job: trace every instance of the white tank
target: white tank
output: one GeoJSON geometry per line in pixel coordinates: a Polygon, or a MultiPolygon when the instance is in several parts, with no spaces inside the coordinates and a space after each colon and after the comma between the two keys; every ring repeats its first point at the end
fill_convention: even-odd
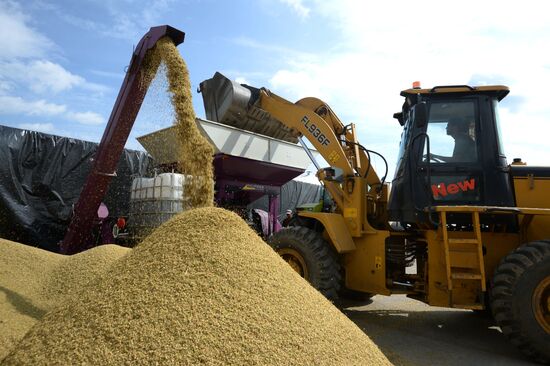
{"type": "Polygon", "coordinates": [[[131,236],[138,239],[147,235],[153,230],[172,217],[186,208],[186,201],[184,193],[185,179],[185,175],[174,173],[164,173],[152,178],[135,178],[132,183],[130,202],[130,208],[128,224],[128,229],[131,236]]]}

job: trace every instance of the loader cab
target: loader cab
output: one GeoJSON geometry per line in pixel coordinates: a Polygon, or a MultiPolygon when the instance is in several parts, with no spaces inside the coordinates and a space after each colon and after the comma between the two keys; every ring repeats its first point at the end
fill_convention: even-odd
{"type": "Polygon", "coordinates": [[[399,222],[405,225],[425,226],[434,222],[428,213],[431,207],[439,205],[459,205],[514,206],[514,197],[508,171],[508,164],[502,150],[498,118],[498,104],[508,93],[508,88],[503,86],[486,86],[480,87],[458,86],[443,86],[430,89],[407,89],[400,94],[406,98],[402,111],[394,115],[403,127],[402,135],[395,176],[392,183],[389,205],[390,220],[399,222]]]}

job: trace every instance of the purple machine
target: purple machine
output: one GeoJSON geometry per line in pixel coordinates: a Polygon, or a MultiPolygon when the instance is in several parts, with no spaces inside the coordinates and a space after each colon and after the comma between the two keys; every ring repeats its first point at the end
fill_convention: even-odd
{"type": "MultiPolygon", "coordinates": [[[[215,200],[218,206],[237,211],[244,210],[248,204],[265,195],[269,196],[269,210],[267,217],[268,226],[263,231],[266,236],[278,229],[279,198],[281,186],[304,172],[317,152],[313,150],[305,149],[297,144],[298,138],[285,126],[266,112],[248,103],[252,95],[260,92],[257,88],[234,82],[217,72],[212,78],[204,81],[200,84],[199,91],[202,95],[207,120],[196,119],[198,128],[215,149],[214,161],[215,189],[215,200]]],[[[177,142],[170,127],[138,138],[138,140],[153,157],[158,165],[170,167],[175,166],[177,142]]]]}
{"type": "MultiPolygon", "coordinates": [[[[237,212],[245,210],[247,205],[265,195],[269,196],[269,210],[267,217],[268,224],[263,233],[267,236],[278,229],[279,198],[281,186],[304,172],[310,163],[310,159],[300,145],[230,126],[226,124],[200,119],[195,120],[200,131],[214,147],[215,153],[213,162],[215,179],[215,200],[217,205],[237,212]]],[[[178,154],[176,135],[169,127],[138,138],[138,140],[160,167],[167,167],[169,171],[174,165],[178,154]]]]}

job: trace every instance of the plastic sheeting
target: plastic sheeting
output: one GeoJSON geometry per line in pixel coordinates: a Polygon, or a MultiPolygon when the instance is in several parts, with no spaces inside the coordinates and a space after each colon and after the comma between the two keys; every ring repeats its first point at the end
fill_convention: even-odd
{"type": "MultiPolygon", "coordinates": [[[[77,201],[85,181],[91,169],[94,155],[98,147],[96,143],[3,126],[0,126],[0,237],[53,251],[58,251],[58,244],[63,238],[71,218],[73,206],[77,201]]],[[[111,217],[126,216],[129,210],[130,190],[133,177],[147,175],[152,164],[150,156],[143,152],[131,150],[124,150],[117,167],[117,176],[112,180],[104,201],[108,208],[111,217]]]]}
{"type": "MultiPolygon", "coordinates": [[[[295,211],[296,206],[309,203],[317,203],[320,201],[322,192],[322,186],[308,183],[297,180],[292,180],[282,186],[279,204],[279,211],[278,220],[282,222],[284,218],[286,210],[289,209],[295,211]]],[[[247,206],[250,209],[260,209],[265,211],[269,211],[269,205],[268,196],[266,195],[247,206]]]]}

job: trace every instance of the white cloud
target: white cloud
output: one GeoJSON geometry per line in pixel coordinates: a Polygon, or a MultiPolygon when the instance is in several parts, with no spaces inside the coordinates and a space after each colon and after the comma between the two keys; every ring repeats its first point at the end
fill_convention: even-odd
{"type": "Polygon", "coordinates": [[[236,77],[234,81],[240,84],[247,84],[248,86],[249,82],[243,77],[236,77]]]}
{"type": "Polygon", "coordinates": [[[0,77],[0,95],[4,95],[8,93],[9,91],[13,89],[13,86],[11,82],[4,80],[3,81],[0,77]]]}
{"type": "MultiPolygon", "coordinates": [[[[69,71],[59,64],[48,60],[52,50],[56,50],[53,42],[30,26],[32,19],[22,11],[21,6],[12,0],[0,0],[0,33],[4,36],[0,37],[0,114],[39,117],[49,117],[53,116],[81,124],[92,125],[104,124],[105,120],[100,114],[91,111],[79,112],[64,104],[53,102],[48,99],[55,95],[77,88],[100,95],[110,90],[107,86],[87,81],[85,78],[69,71]],[[36,99],[28,96],[29,92],[46,96],[36,99]]],[[[54,129],[53,123],[39,121],[31,123],[21,123],[17,126],[21,128],[51,133],[54,129]]]]}
{"type": "Polygon", "coordinates": [[[308,7],[304,6],[304,5],[302,0],[280,0],[282,3],[287,5],[301,18],[306,18],[309,16],[310,10],[308,7]]]}
{"type": "Polygon", "coordinates": [[[322,79],[315,79],[315,76],[320,72],[319,65],[311,65],[305,64],[303,65],[298,65],[290,69],[285,69],[277,71],[269,81],[270,85],[274,91],[281,93],[286,96],[286,98],[296,99],[307,96],[314,96],[321,99],[327,100],[331,99],[332,90],[329,88],[323,88],[324,80],[322,79]]]}
{"type": "Polygon", "coordinates": [[[158,0],[148,3],[144,6],[143,2],[135,1],[112,1],[106,0],[97,2],[93,4],[101,8],[93,19],[90,15],[88,18],[79,16],[69,13],[63,7],[49,4],[49,8],[55,12],[58,17],[67,23],[84,30],[94,32],[103,36],[120,39],[129,40],[134,42],[140,38],[149,28],[145,25],[165,24],[166,13],[170,10],[171,5],[176,1],[172,0],[158,0]],[[95,21],[100,18],[103,21],[95,21]]]}
{"type": "Polygon", "coordinates": [[[17,61],[0,63],[0,82],[8,83],[10,82],[25,86],[32,91],[36,93],[42,93],[54,94],[69,90],[75,87],[80,87],[80,88],[101,94],[109,90],[108,87],[98,84],[88,82],[82,77],[72,73],[64,68],[60,65],[47,60],[35,60],[28,62],[21,62],[17,61]]]}
{"type": "Polygon", "coordinates": [[[61,104],[50,103],[44,100],[28,101],[20,97],[8,96],[0,96],[0,114],[19,114],[33,116],[47,116],[60,115],[66,111],[66,106],[61,104]]]}
{"type": "Polygon", "coordinates": [[[40,116],[59,116],[65,119],[76,122],[80,124],[91,125],[99,125],[105,123],[105,119],[99,114],[91,111],[81,112],[76,112],[68,110],[67,105],[51,103],[44,100],[29,101],[19,97],[9,96],[5,96],[0,96],[0,114],[15,115],[40,116]]]}
{"type": "Polygon", "coordinates": [[[111,90],[111,88],[105,85],[91,82],[84,80],[84,82],[80,84],[78,84],[79,87],[83,89],[97,94],[101,96],[102,95],[107,92],[111,90]]]}
{"type": "Polygon", "coordinates": [[[66,70],[62,67],[49,61],[42,60],[38,60],[30,63],[27,68],[27,78],[31,89],[36,92],[40,93],[48,91],[56,93],[70,89],[75,86],[85,84],[85,79],[66,70]]]}
{"type": "Polygon", "coordinates": [[[105,1],[104,3],[110,14],[113,25],[104,27],[101,30],[104,35],[119,38],[129,39],[135,41],[145,33],[149,29],[143,25],[165,24],[166,13],[170,10],[171,5],[176,1],[173,0],[158,0],[150,2],[145,6],[139,2],[135,3],[131,2],[135,7],[130,11],[128,2],[112,1],[105,1]]]}
{"type": "Polygon", "coordinates": [[[115,72],[99,70],[91,70],[91,73],[97,75],[104,77],[111,78],[115,79],[120,80],[124,79],[125,75],[125,74],[122,70],[119,72],[115,72]]]}
{"type": "Polygon", "coordinates": [[[66,70],[61,66],[52,62],[44,60],[36,60],[26,64],[22,63],[11,63],[0,66],[0,73],[5,77],[10,77],[15,80],[25,82],[31,90],[37,93],[57,93],[71,89],[76,85],[83,84],[85,79],[66,70]]]}
{"type": "Polygon", "coordinates": [[[55,129],[53,124],[51,123],[22,123],[18,125],[19,128],[29,130],[42,132],[47,133],[52,133],[55,129]]]}
{"type": "MultiPolygon", "coordinates": [[[[509,85],[512,94],[524,102],[518,108],[501,114],[504,141],[509,160],[518,155],[531,162],[550,161],[546,138],[550,132],[548,121],[550,110],[545,86],[550,83],[550,71],[548,67],[550,28],[544,3],[529,4],[505,2],[495,6],[493,2],[465,1],[453,5],[427,0],[420,7],[414,2],[368,2],[348,0],[312,0],[304,3],[312,10],[308,21],[314,19],[330,28],[334,37],[325,49],[320,49],[313,58],[293,58],[281,50],[278,56],[286,62],[269,80],[270,86],[274,91],[291,100],[313,95],[325,100],[346,123],[353,122],[357,124],[360,140],[366,147],[375,149],[385,155],[392,170],[396,159],[401,129],[391,114],[400,110],[403,101],[398,92],[411,86],[412,81],[420,80],[424,87],[454,84],[467,84],[472,80],[509,85]],[[542,147],[537,153],[526,144],[542,147]]],[[[279,47],[250,40],[247,45],[259,44],[275,53],[279,47]]]]}
{"type": "Polygon", "coordinates": [[[88,125],[98,125],[102,124],[106,121],[100,114],[93,112],[88,111],[86,112],[68,112],[66,115],[67,118],[78,123],[88,125]]]}
{"type": "Polygon", "coordinates": [[[46,52],[54,47],[53,42],[32,28],[27,24],[29,19],[21,10],[19,5],[13,1],[5,0],[0,2],[0,33],[3,37],[0,37],[0,59],[11,60],[15,58],[42,57],[46,52]]]}
{"type": "Polygon", "coordinates": [[[110,89],[104,85],[88,82],[82,77],[72,73],[60,65],[45,59],[56,47],[54,43],[42,34],[29,26],[32,19],[22,11],[21,6],[14,1],[6,0],[0,0],[0,34],[4,35],[0,39],[0,94],[4,94],[15,89],[19,86],[23,85],[30,90],[36,93],[57,93],[69,90],[76,86],[98,94],[106,93],[110,89]]]}
{"type": "Polygon", "coordinates": [[[249,48],[254,49],[270,54],[284,55],[284,59],[288,60],[303,61],[309,61],[316,58],[317,56],[311,53],[305,52],[301,50],[297,50],[289,48],[284,46],[269,44],[255,40],[249,37],[240,36],[232,39],[231,41],[237,45],[249,48]]]}

